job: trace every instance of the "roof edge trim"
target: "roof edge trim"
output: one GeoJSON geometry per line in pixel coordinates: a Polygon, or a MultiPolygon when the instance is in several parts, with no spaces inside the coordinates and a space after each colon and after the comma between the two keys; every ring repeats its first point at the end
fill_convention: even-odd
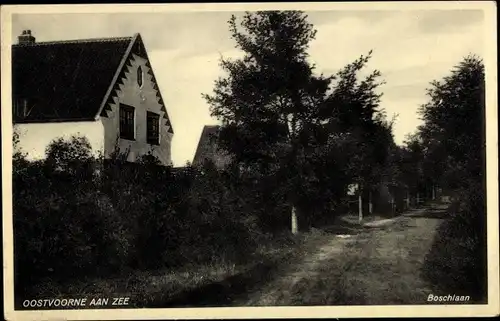
{"type": "MultiPolygon", "coordinates": [[[[148,51],[144,43],[141,39],[141,41],[145,49],[145,57],[146,59],[149,63],[151,68],[150,69],[152,77],[154,80],[158,89],[157,90],[159,96],[161,100],[163,106],[165,110],[165,114],[167,118],[170,125],[170,129],[173,135],[174,133],[172,121],[168,113],[167,107],[164,99],[161,93],[160,86],[154,72],[151,60],[150,60],[148,55],[148,51]]],[[[141,38],[140,35],[137,37],[141,38]]]]}
{"type": "Polygon", "coordinates": [[[65,40],[47,41],[37,42],[26,44],[18,43],[12,44],[12,47],[33,47],[50,45],[69,44],[75,44],[99,42],[106,42],[127,41],[131,41],[134,37],[108,37],[106,38],[95,38],[81,39],[65,40]]]}
{"type": "Polygon", "coordinates": [[[139,36],[139,33],[136,33],[132,38],[125,52],[112,80],[102,101],[98,111],[97,112],[94,118],[96,120],[100,119],[100,116],[105,105],[114,87],[120,73],[125,64],[128,57],[129,56],[134,44],[139,36]]]}

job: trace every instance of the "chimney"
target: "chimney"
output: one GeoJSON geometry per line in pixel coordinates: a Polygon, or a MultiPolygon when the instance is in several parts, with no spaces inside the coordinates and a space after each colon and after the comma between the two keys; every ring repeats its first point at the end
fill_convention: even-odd
{"type": "Polygon", "coordinates": [[[35,42],[35,36],[34,38],[31,34],[31,30],[23,30],[22,34],[19,36],[18,37],[18,43],[21,44],[34,44],[35,42]]]}

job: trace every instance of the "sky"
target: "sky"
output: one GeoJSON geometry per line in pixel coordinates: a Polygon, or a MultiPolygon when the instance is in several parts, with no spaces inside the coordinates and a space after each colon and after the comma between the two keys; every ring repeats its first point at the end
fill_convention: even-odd
{"type": "MultiPolygon", "coordinates": [[[[310,59],[316,66],[316,72],[331,75],[360,56],[374,50],[366,71],[380,70],[385,83],[380,89],[383,93],[381,105],[389,117],[397,115],[394,131],[395,143],[402,144],[407,134],[413,133],[421,122],[417,113],[419,106],[427,101],[426,91],[431,81],[442,79],[465,56],[471,53],[482,57],[484,53],[484,29],[485,19],[483,10],[432,10],[393,11],[365,10],[305,11],[317,31],[316,39],[311,42],[309,49],[310,59]]],[[[201,95],[213,93],[214,81],[223,74],[219,65],[219,57],[238,58],[242,55],[231,38],[227,22],[232,14],[241,16],[242,12],[212,11],[208,12],[99,13],[17,14],[12,16],[12,41],[26,28],[31,30],[37,41],[48,41],[127,36],[140,33],[144,42],[175,132],[172,144],[172,159],[175,166],[181,166],[192,159],[204,125],[217,124],[218,120],[210,116],[209,106],[201,95]]]]}

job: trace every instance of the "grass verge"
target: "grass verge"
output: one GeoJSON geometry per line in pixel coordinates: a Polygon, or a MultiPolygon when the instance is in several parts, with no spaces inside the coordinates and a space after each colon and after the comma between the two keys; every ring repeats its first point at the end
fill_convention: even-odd
{"type": "Polygon", "coordinates": [[[288,233],[284,233],[278,236],[260,235],[257,250],[249,254],[244,263],[238,264],[228,261],[216,261],[205,264],[187,264],[181,268],[150,270],[145,271],[137,270],[129,270],[113,277],[105,278],[91,278],[81,277],[65,283],[58,281],[56,277],[42,279],[29,290],[17,295],[16,306],[18,309],[23,299],[49,299],[75,297],[105,297],[129,297],[129,307],[142,308],[158,302],[167,302],[175,298],[179,294],[227,279],[236,275],[244,274],[258,264],[264,264],[281,260],[285,262],[305,251],[302,245],[310,243],[311,233],[293,236],[288,233]]]}

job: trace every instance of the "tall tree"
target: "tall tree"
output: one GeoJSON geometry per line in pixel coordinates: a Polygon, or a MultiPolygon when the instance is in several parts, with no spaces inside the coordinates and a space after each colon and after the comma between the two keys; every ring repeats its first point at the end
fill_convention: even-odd
{"type": "MultiPolygon", "coordinates": [[[[297,210],[307,218],[315,204],[323,205],[343,192],[347,186],[348,176],[344,168],[353,161],[345,157],[341,150],[352,149],[350,156],[358,155],[361,147],[369,149],[370,144],[365,142],[375,133],[374,121],[380,95],[376,93],[378,70],[359,83],[359,73],[371,56],[362,57],[345,67],[336,76],[328,77],[314,74],[315,66],[308,62],[308,45],[315,37],[316,32],[304,13],[297,11],[261,11],[244,14],[239,25],[234,15],[229,21],[230,30],[238,48],[246,54],[242,59],[235,60],[221,59],[221,67],[228,74],[216,81],[213,95],[203,95],[210,106],[212,115],[220,119],[223,125],[219,138],[222,146],[233,154],[236,162],[245,165],[248,170],[253,170],[257,175],[275,178],[287,202],[292,205],[292,218],[297,210]],[[349,145],[350,140],[358,142],[349,145]]],[[[363,155],[374,155],[364,151],[363,155]]]]}
{"type": "MultiPolygon", "coordinates": [[[[381,75],[380,71],[375,70],[363,79],[360,74],[366,67],[371,58],[372,50],[367,55],[360,57],[340,70],[335,76],[335,81],[332,90],[321,109],[321,113],[329,116],[327,125],[331,133],[335,135],[341,145],[348,160],[346,164],[345,171],[351,182],[358,185],[360,208],[360,220],[362,216],[363,201],[361,197],[366,190],[371,196],[371,189],[380,183],[387,176],[386,169],[391,146],[395,144],[392,135],[392,122],[386,119],[385,111],[379,107],[382,95],[378,89],[384,82],[379,80],[381,75]]],[[[370,199],[370,212],[372,207],[370,199]]]]}
{"type": "Polygon", "coordinates": [[[455,201],[449,212],[451,218],[445,221],[438,231],[436,240],[426,261],[426,274],[431,282],[439,282],[457,293],[464,292],[478,299],[487,298],[487,251],[485,161],[485,106],[485,70],[482,60],[477,56],[469,55],[453,68],[450,74],[439,81],[433,82],[428,92],[429,102],[421,107],[420,112],[425,123],[420,129],[420,135],[423,137],[427,168],[434,166],[434,175],[440,179],[440,185],[446,188],[456,196],[455,201]]]}
{"type": "Polygon", "coordinates": [[[380,71],[375,70],[363,80],[359,81],[359,73],[365,68],[371,57],[372,51],[366,56],[362,56],[339,71],[336,75],[336,83],[332,92],[329,96],[323,110],[332,115],[329,119],[329,124],[332,131],[341,134],[356,145],[351,156],[352,174],[356,181],[362,184],[369,181],[373,173],[374,163],[383,162],[386,155],[385,148],[379,149],[383,146],[387,147],[392,139],[388,135],[387,129],[391,130],[386,121],[384,112],[378,108],[382,94],[377,92],[377,88],[384,83],[378,80],[381,75],[380,71]]]}
{"type": "Polygon", "coordinates": [[[452,71],[450,75],[439,81],[432,82],[428,94],[430,101],[421,107],[420,113],[425,123],[420,129],[420,133],[424,141],[428,162],[434,164],[436,174],[441,174],[444,182],[451,188],[456,188],[466,186],[474,181],[481,182],[483,176],[485,145],[485,130],[484,126],[485,112],[485,95],[484,66],[480,58],[470,54],[462,60],[452,71]]]}
{"type": "Polygon", "coordinates": [[[239,60],[222,59],[221,66],[229,75],[216,81],[213,96],[204,95],[211,107],[212,115],[222,120],[223,126],[220,137],[222,143],[235,157],[236,161],[242,163],[264,175],[274,175],[281,178],[281,186],[285,188],[287,201],[295,207],[298,203],[309,168],[299,164],[307,161],[305,149],[311,145],[313,129],[318,127],[317,108],[323,101],[331,79],[313,74],[314,67],[307,62],[307,50],[309,42],[314,39],[316,32],[303,13],[298,11],[260,11],[244,14],[239,28],[235,15],[229,21],[230,30],[238,48],[245,52],[244,58],[239,60]]]}

